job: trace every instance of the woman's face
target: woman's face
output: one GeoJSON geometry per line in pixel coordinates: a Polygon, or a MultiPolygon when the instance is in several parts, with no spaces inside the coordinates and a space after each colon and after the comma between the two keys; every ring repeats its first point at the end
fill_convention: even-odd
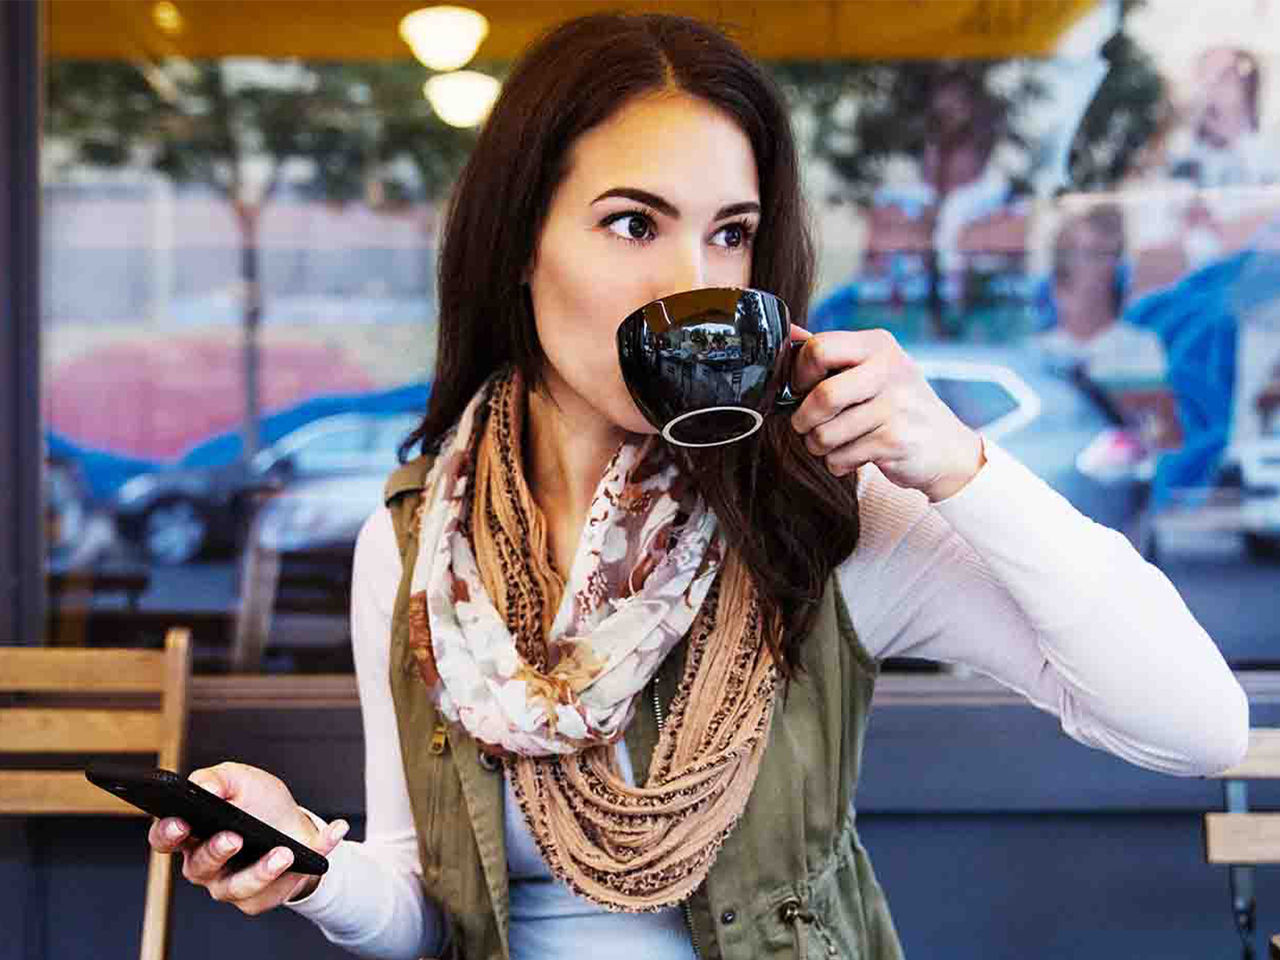
{"type": "Polygon", "coordinates": [[[581,135],[568,152],[568,172],[554,194],[528,275],[538,336],[549,363],[546,383],[561,407],[577,408],[584,404],[619,428],[638,433],[656,433],[636,408],[623,382],[616,350],[615,331],[625,316],[649,301],[679,291],[706,287],[747,286],[750,280],[752,239],[759,220],[759,194],[756,165],[749,139],[730,118],[706,102],[683,94],[664,93],[635,99],[603,123],[581,135]]]}
{"type": "Polygon", "coordinates": [[[1092,336],[1114,319],[1116,311],[1115,297],[1116,271],[1120,258],[1120,238],[1108,236],[1087,220],[1079,219],[1064,226],[1054,252],[1054,294],[1062,326],[1069,332],[1081,338],[1092,336]]]}

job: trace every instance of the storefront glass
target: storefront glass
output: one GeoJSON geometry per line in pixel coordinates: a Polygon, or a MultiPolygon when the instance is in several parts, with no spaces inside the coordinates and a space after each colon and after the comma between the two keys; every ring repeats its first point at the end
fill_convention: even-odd
{"type": "MultiPolygon", "coordinates": [[[[405,3],[53,2],[49,4],[43,185],[43,409],[47,431],[50,640],[59,644],[157,644],[170,624],[193,627],[199,672],[343,672],[351,667],[346,619],[353,538],[426,402],[434,354],[436,244],[444,201],[476,133],[422,93],[433,75],[396,31],[405,3]]],[[[1235,665],[1277,664],[1280,581],[1280,39],[1280,2],[1245,0],[1194,11],[1176,0],[1036,3],[937,0],[912,25],[886,3],[687,3],[650,6],[727,22],[769,66],[792,103],[821,258],[808,326],[817,331],[886,328],[910,349],[942,397],[963,419],[1012,451],[1091,517],[1120,531],[1169,575],[1235,665]]],[[[569,8],[485,3],[489,32],[464,68],[500,81],[517,50],[569,8]]]]}

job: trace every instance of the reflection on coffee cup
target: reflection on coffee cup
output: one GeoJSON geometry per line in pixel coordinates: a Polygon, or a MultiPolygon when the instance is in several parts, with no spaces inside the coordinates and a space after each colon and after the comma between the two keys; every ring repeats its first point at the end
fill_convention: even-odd
{"type": "Polygon", "coordinates": [[[617,347],[624,380],[639,410],[671,443],[689,447],[715,446],[746,438],[760,428],[766,415],[793,410],[802,400],[790,390],[792,354],[789,311],[785,303],[773,294],[749,288],[707,288],[676,293],[651,302],[631,313],[617,329],[617,347]]]}

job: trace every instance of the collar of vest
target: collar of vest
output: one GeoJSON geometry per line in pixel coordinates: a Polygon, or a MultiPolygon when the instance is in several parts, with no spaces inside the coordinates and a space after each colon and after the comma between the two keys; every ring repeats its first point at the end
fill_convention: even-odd
{"type": "Polygon", "coordinates": [[[388,479],[384,487],[384,504],[388,506],[399,496],[409,492],[422,490],[431,464],[434,460],[433,456],[423,454],[404,464],[394,471],[388,479]]]}

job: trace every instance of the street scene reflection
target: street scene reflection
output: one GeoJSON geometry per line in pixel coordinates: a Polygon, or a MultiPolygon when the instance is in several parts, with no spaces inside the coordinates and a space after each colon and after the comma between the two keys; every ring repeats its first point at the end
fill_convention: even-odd
{"type": "MultiPolygon", "coordinates": [[[[421,93],[425,74],[415,61],[157,57],[143,62],[58,56],[56,41],[46,69],[42,411],[46,429],[45,536],[53,643],[157,645],[172,622],[192,625],[198,672],[341,672],[351,669],[346,610],[354,539],[427,403],[434,352],[436,242],[448,195],[478,130],[447,124],[421,93]]],[[[1280,665],[1280,620],[1246,614],[1275,608],[1280,575],[1280,3],[1249,0],[1196,8],[1170,0],[1096,5],[1054,50],[997,57],[782,61],[769,65],[792,105],[820,256],[806,323],[813,332],[886,329],[903,343],[956,416],[1004,446],[1090,517],[1121,532],[1167,573],[1233,666],[1280,665]]],[[[708,323],[674,333],[656,348],[657,371],[703,406],[758,405],[770,349],[751,329],[708,323]]],[[[505,63],[485,65],[501,81],[505,63]]]]}

